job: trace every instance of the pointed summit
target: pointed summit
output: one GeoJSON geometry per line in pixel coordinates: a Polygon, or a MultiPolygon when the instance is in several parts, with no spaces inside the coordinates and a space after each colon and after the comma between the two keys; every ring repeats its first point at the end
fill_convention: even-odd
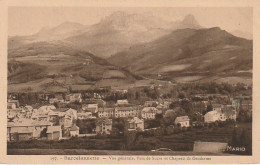
{"type": "Polygon", "coordinates": [[[197,29],[202,27],[200,25],[192,14],[188,14],[190,15],[186,15],[184,19],[182,20],[181,25],[184,27],[182,28],[186,28],[197,29]]]}

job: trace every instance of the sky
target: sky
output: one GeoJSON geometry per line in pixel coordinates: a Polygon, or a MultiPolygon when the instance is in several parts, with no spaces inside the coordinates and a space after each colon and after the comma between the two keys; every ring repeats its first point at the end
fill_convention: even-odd
{"type": "Polygon", "coordinates": [[[237,30],[252,33],[253,19],[253,12],[252,8],[248,7],[239,8],[223,7],[215,8],[211,7],[203,8],[171,8],[173,7],[168,8],[164,7],[152,8],[153,7],[146,8],[138,7],[140,8],[128,7],[117,8],[105,7],[38,7],[9,7],[8,12],[8,32],[9,36],[24,35],[29,35],[37,33],[41,28],[46,27],[54,27],[62,23],[67,21],[80,23],[84,25],[91,25],[97,23],[102,19],[116,11],[123,11],[127,13],[143,13],[148,12],[163,19],[170,21],[174,21],[184,19],[185,15],[192,14],[200,24],[202,26],[207,28],[214,27],[219,27],[227,31],[231,32],[237,30]]]}

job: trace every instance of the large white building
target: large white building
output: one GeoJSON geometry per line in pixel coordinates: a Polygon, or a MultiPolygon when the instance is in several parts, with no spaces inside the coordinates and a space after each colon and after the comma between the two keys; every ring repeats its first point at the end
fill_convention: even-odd
{"type": "Polygon", "coordinates": [[[115,109],[113,108],[99,108],[98,111],[98,116],[99,118],[104,117],[114,117],[114,113],[115,109]]]}
{"type": "Polygon", "coordinates": [[[207,112],[204,116],[204,122],[207,123],[218,121],[220,118],[220,113],[217,111],[209,111],[211,112],[207,112]]]}
{"type": "Polygon", "coordinates": [[[116,107],[115,110],[115,117],[133,117],[138,116],[138,112],[137,108],[129,107],[116,107]]]}

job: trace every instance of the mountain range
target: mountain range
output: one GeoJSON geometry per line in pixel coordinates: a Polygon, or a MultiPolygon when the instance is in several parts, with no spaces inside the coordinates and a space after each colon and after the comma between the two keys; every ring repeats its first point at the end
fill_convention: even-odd
{"type": "Polygon", "coordinates": [[[63,23],[53,28],[43,28],[38,32],[30,36],[19,36],[9,37],[8,42],[8,91],[67,91],[69,86],[78,89],[85,89],[90,87],[113,86],[119,87],[122,86],[128,87],[141,81],[147,83],[158,80],[177,82],[206,81],[213,81],[252,82],[252,40],[248,40],[234,35],[217,27],[211,28],[204,28],[197,22],[193,15],[186,15],[183,20],[172,22],[167,21],[155,16],[151,13],[131,14],[123,12],[116,12],[104,18],[98,23],[90,26],[86,26],[78,23],[68,22],[63,23]]]}
{"type": "Polygon", "coordinates": [[[130,47],[130,46],[151,41],[157,39],[157,38],[170,33],[172,31],[178,29],[189,28],[193,28],[197,29],[201,27],[195,19],[193,15],[188,15],[181,21],[172,22],[166,21],[158,17],[152,15],[152,13],[130,14],[123,12],[119,11],[111,14],[103,19],[98,23],[91,26],[85,26],[79,23],[67,22],[61,24],[56,27],[52,28],[43,28],[37,33],[31,36],[21,36],[11,37],[9,40],[9,48],[16,48],[28,43],[44,41],[52,41],[59,40],[66,41],[72,45],[76,48],[87,51],[94,54],[99,57],[103,58],[107,58],[116,53],[130,47]]]}

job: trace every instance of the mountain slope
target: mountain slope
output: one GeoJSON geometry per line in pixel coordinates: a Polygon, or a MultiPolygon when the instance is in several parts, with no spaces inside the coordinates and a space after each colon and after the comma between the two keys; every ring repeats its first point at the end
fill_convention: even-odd
{"type": "Polygon", "coordinates": [[[102,83],[102,81],[113,80],[128,82],[135,80],[135,76],[128,72],[112,65],[106,61],[87,52],[75,49],[69,44],[62,42],[51,42],[40,42],[28,44],[15,49],[9,50],[8,61],[8,92],[57,92],[66,91],[70,88],[79,90],[86,89],[98,83],[102,83]]]}
{"type": "Polygon", "coordinates": [[[244,38],[250,40],[254,39],[253,38],[253,34],[248,32],[244,32],[239,30],[234,30],[236,31],[233,31],[230,33],[238,37],[244,38]]]}
{"type": "Polygon", "coordinates": [[[252,71],[252,41],[236,37],[219,28],[210,28],[208,29],[185,29],[177,30],[154,41],[149,43],[139,45],[132,47],[125,51],[117,53],[109,59],[110,62],[130,70],[131,72],[155,78],[158,78],[170,80],[185,81],[188,79],[194,80],[205,79],[215,79],[226,76],[246,76],[251,77],[250,69],[252,71]]]}

